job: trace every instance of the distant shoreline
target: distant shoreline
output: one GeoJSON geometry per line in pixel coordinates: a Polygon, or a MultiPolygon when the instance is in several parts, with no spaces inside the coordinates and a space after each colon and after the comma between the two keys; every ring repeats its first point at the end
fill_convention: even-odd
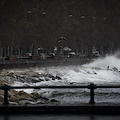
{"type": "Polygon", "coordinates": [[[44,60],[34,61],[32,60],[18,61],[11,62],[9,61],[0,62],[0,70],[7,69],[22,68],[37,67],[42,67],[55,66],[59,66],[74,65],[80,65],[90,62],[89,60],[85,59],[81,58],[83,59],[77,58],[79,59],[74,59],[70,58],[68,59],[62,58],[64,59],[56,60],[46,60],[48,59],[44,60]]]}

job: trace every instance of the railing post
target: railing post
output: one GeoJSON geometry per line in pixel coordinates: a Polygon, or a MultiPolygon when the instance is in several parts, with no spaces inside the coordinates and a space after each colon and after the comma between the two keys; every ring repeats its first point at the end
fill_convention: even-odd
{"type": "Polygon", "coordinates": [[[8,90],[6,88],[4,91],[4,103],[2,103],[6,105],[9,104],[8,99],[8,90]]]}
{"type": "Polygon", "coordinates": [[[95,104],[94,97],[94,89],[96,89],[96,85],[92,84],[90,84],[89,86],[88,84],[88,89],[90,89],[90,100],[89,104],[95,104]]]}
{"type": "Polygon", "coordinates": [[[8,99],[8,90],[10,90],[10,86],[6,85],[2,86],[4,88],[2,88],[4,91],[4,100],[3,104],[6,105],[8,105],[9,104],[8,99]]]}

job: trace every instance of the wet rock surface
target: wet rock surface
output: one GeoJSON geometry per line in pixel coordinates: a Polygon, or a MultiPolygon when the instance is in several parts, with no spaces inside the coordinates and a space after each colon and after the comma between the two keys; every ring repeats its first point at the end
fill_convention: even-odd
{"type": "MultiPolygon", "coordinates": [[[[81,66],[65,66],[59,67],[61,66],[55,67],[47,67],[39,68],[41,67],[33,68],[4,70],[0,71],[0,84],[2,85],[6,84],[12,86],[65,86],[76,86],[74,85],[81,86],[86,86],[90,84],[91,83],[93,83],[98,86],[101,85],[119,85],[120,83],[120,79],[119,81],[120,76],[119,67],[115,66],[110,66],[110,62],[109,64],[109,68],[107,68],[108,65],[98,65],[98,64],[102,63],[98,61],[97,63],[90,65],[92,64],[81,66]]],[[[11,90],[9,92],[9,103],[13,104],[53,104],[57,105],[66,104],[75,104],[89,103],[90,94],[90,90],[88,89],[57,89],[59,88],[53,89],[43,88],[39,88],[37,89],[29,89],[31,90],[26,89],[22,89],[18,90],[19,89],[11,90]]],[[[119,89],[95,89],[95,102],[98,103],[118,103],[120,100],[120,93],[119,89]]],[[[0,101],[3,101],[3,90],[0,90],[0,101]]],[[[107,61],[105,58],[105,62],[107,61]]]]}
{"type": "MultiPolygon", "coordinates": [[[[33,71],[21,72],[16,73],[18,72],[9,71],[11,72],[7,71],[3,71],[1,72],[0,73],[0,86],[6,85],[13,86],[13,85],[15,81],[21,82],[24,84],[21,86],[30,86],[26,83],[35,83],[44,81],[48,81],[53,80],[53,81],[57,79],[57,80],[61,80],[62,79],[58,76],[55,76],[51,74],[39,74],[36,72],[33,71]]],[[[43,104],[47,102],[57,102],[57,100],[53,99],[54,100],[49,100],[49,99],[43,96],[35,91],[31,93],[27,93],[22,90],[18,91],[14,90],[15,89],[10,89],[8,93],[8,99],[10,103],[14,104],[18,104],[25,103],[23,104],[29,103],[31,104],[35,102],[37,103],[38,101],[43,104]]],[[[4,100],[4,91],[2,90],[0,90],[0,103],[2,104],[4,100]]]]}

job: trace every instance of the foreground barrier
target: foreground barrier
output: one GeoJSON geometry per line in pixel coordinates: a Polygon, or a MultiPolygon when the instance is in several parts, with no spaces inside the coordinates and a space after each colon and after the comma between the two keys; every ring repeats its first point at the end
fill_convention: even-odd
{"type": "Polygon", "coordinates": [[[82,88],[86,89],[90,89],[90,99],[89,104],[95,104],[94,97],[94,90],[98,88],[120,88],[120,86],[96,86],[95,84],[91,84],[87,86],[12,86],[6,85],[0,86],[0,89],[4,90],[4,100],[3,104],[6,105],[10,104],[9,103],[8,98],[8,91],[11,89],[40,89],[44,88],[49,89],[66,89],[64,88],[70,89],[74,89],[72,88],[77,89],[79,88],[84,89],[82,88]]]}

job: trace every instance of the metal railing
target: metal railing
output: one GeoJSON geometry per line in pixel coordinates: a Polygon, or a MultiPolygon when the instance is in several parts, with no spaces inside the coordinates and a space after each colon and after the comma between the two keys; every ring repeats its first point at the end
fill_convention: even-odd
{"type": "Polygon", "coordinates": [[[65,88],[70,89],[74,89],[72,88],[76,89],[81,88],[85,88],[90,89],[90,99],[89,104],[95,104],[94,95],[95,97],[94,91],[95,89],[100,88],[120,88],[120,86],[97,86],[94,84],[89,84],[91,85],[83,86],[12,86],[6,85],[0,86],[0,89],[4,90],[4,100],[3,104],[6,105],[10,104],[9,103],[8,98],[8,91],[11,89],[40,89],[44,88],[51,89],[67,89],[65,88]]]}

